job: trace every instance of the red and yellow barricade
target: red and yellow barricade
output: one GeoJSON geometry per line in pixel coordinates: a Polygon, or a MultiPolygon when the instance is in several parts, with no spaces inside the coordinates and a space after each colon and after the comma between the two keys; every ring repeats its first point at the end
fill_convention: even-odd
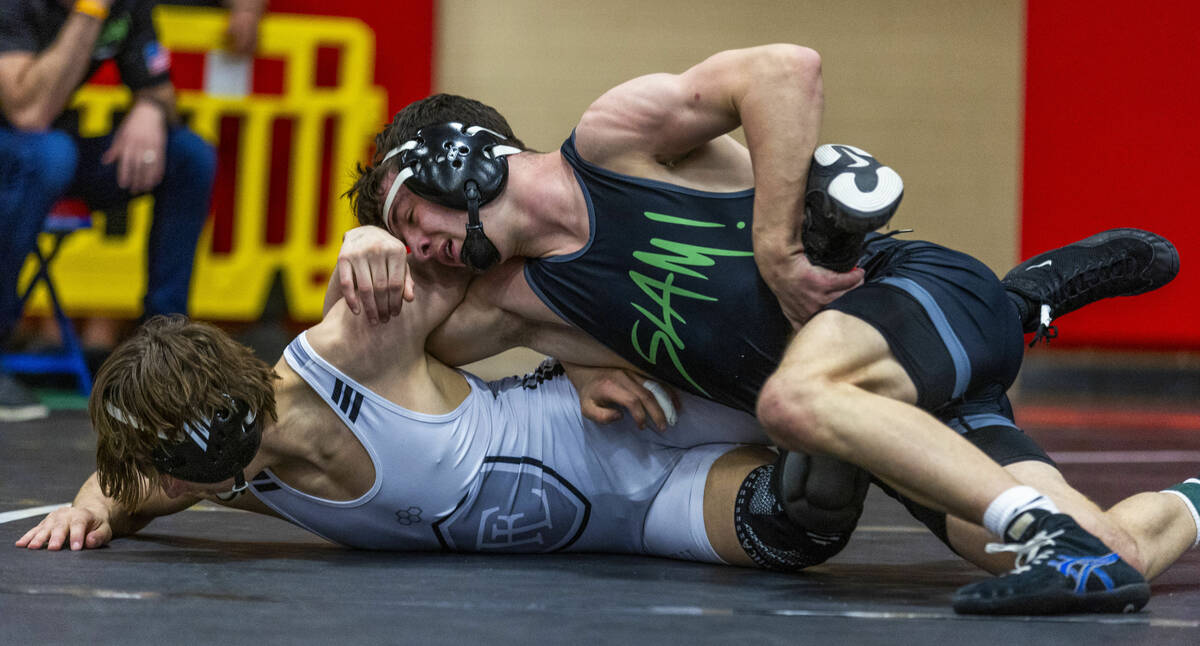
{"type": "MultiPolygon", "coordinates": [[[[262,19],[258,57],[282,61],[281,85],[277,93],[250,93],[243,96],[219,96],[188,89],[179,90],[178,105],[189,127],[212,144],[236,145],[235,171],[219,174],[234,185],[224,187],[232,217],[210,218],[198,246],[191,295],[191,316],[204,319],[249,320],[258,319],[275,276],[280,276],[291,317],[303,320],[319,319],[327,278],[335,263],[342,232],[356,224],[342,193],[352,184],[351,171],[385,118],[385,92],[371,82],[375,61],[374,33],[358,19],[304,15],[270,14],[262,19]],[[322,52],[336,51],[336,81],[318,83],[318,55],[322,52]],[[284,216],[270,223],[268,199],[285,204],[284,216]]],[[[146,239],[151,217],[151,198],[138,198],[128,206],[127,235],[106,235],[102,226],[76,233],[65,245],[55,267],[56,281],[63,304],[71,313],[105,313],[132,317],[139,314],[145,286],[146,239]]],[[[155,16],[162,42],[178,56],[220,50],[226,22],[225,11],[160,5],[155,16]]],[[[87,85],[78,92],[73,106],[80,111],[82,134],[99,135],[112,129],[115,114],[128,108],[131,93],[122,85],[87,85]]],[[[44,294],[35,298],[33,312],[47,311],[44,294]]]]}

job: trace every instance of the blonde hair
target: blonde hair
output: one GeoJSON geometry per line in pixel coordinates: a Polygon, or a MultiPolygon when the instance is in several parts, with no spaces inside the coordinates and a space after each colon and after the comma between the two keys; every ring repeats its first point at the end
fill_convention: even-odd
{"type": "Polygon", "coordinates": [[[146,497],[159,478],[151,457],[163,434],[171,441],[180,441],[184,424],[228,406],[225,396],[248,402],[251,410],[276,420],[273,380],[279,378],[271,367],[215,326],[178,316],[155,316],[139,328],[134,336],[119,346],[98,371],[89,403],[89,414],[97,435],[97,470],[102,493],[128,508],[134,508],[146,497]]]}

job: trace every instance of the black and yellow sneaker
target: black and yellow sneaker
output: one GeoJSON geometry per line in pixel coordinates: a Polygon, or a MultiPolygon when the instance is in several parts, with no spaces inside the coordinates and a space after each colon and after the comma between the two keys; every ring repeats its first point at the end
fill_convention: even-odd
{"type": "Polygon", "coordinates": [[[1009,573],[960,588],[953,597],[953,609],[960,614],[1031,615],[1136,612],[1149,601],[1150,588],[1144,577],[1098,539],[1084,530],[1069,516],[1036,509],[1022,513],[1014,520],[1006,534],[1007,544],[988,544],[988,552],[1012,551],[1016,553],[1016,567],[1009,573]]]}
{"type": "Polygon", "coordinates": [[[895,213],[903,195],[903,181],[895,171],[879,163],[872,155],[854,146],[827,144],[816,148],[808,176],[805,201],[805,216],[801,231],[805,253],[811,263],[840,272],[851,271],[862,254],[865,235],[885,225],[895,213]]]}
{"type": "Polygon", "coordinates": [[[1002,281],[1006,290],[1020,297],[1014,300],[1022,317],[1024,332],[1037,332],[1034,343],[1042,338],[1054,338],[1058,332],[1051,324],[1052,320],[1103,298],[1141,294],[1159,288],[1172,280],[1179,271],[1179,255],[1172,243],[1157,234],[1135,228],[1118,228],[1099,233],[1077,242],[1032,257],[1009,271],[1002,281]]]}

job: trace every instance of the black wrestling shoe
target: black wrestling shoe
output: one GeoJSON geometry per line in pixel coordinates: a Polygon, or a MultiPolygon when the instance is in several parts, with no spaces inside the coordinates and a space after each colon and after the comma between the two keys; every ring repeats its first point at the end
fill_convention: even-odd
{"type": "Polygon", "coordinates": [[[987,544],[987,552],[1013,551],[1017,553],[1015,569],[1004,575],[962,587],[953,596],[953,609],[960,614],[1037,615],[1077,613],[1111,613],[1136,612],[1149,601],[1150,588],[1144,577],[1098,539],[1084,530],[1069,516],[1036,509],[1023,513],[1015,519],[1008,533],[1021,533],[1011,544],[987,544]]]}
{"type": "Polygon", "coordinates": [[[808,176],[805,203],[805,216],[801,232],[805,252],[811,263],[839,272],[851,271],[863,252],[863,242],[866,234],[885,225],[896,212],[903,194],[903,181],[895,171],[881,164],[870,154],[854,146],[826,144],[816,148],[808,176]]]}
{"type": "Polygon", "coordinates": [[[1141,294],[1159,288],[1172,280],[1179,271],[1179,255],[1171,242],[1151,232],[1132,228],[1119,228],[1102,232],[1080,241],[1034,256],[1011,270],[1002,281],[1005,288],[1025,299],[1027,307],[1022,308],[1022,324],[1025,332],[1038,332],[1034,342],[1041,338],[1054,338],[1058,331],[1050,325],[1052,320],[1103,298],[1141,294]]]}

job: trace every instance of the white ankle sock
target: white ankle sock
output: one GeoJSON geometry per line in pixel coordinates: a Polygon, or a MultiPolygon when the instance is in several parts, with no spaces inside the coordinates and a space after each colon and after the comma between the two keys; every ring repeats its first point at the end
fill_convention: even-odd
{"type": "Polygon", "coordinates": [[[1059,511],[1052,501],[1029,486],[1016,486],[1005,491],[992,501],[985,512],[983,520],[984,527],[997,536],[1004,537],[1004,532],[1015,518],[1023,512],[1032,509],[1043,509],[1055,514],[1059,511]]]}

